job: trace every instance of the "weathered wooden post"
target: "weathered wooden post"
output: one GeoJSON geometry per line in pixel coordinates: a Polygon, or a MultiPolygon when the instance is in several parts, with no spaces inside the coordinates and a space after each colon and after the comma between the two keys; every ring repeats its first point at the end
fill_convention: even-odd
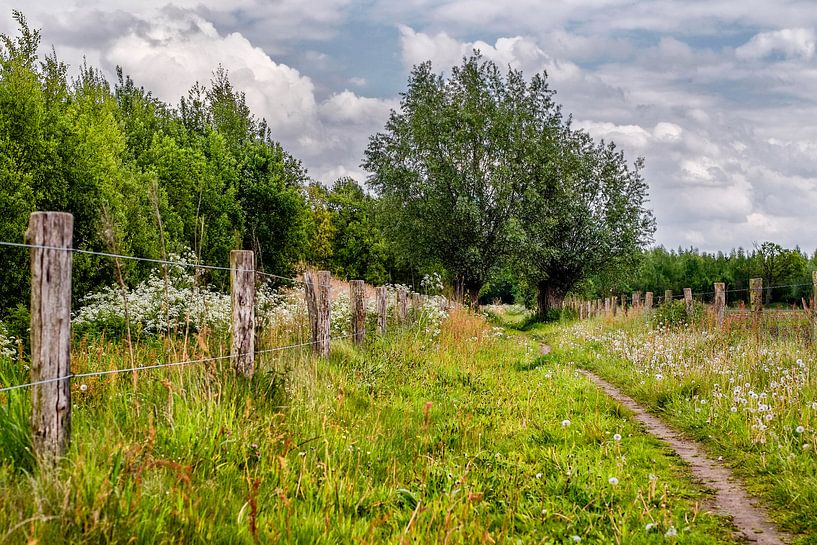
{"type": "Polygon", "coordinates": [[[722,327],[723,326],[725,310],[725,284],[719,282],[714,284],[715,295],[714,302],[714,308],[717,326],[722,327]]]}
{"type": "Polygon", "coordinates": [[[304,274],[305,298],[307,305],[309,324],[310,322],[311,346],[313,352],[317,351],[318,341],[318,296],[316,288],[316,282],[315,277],[312,272],[307,271],[304,274]]]}
{"type": "Polygon", "coordinates": [[[255,263],[253,251],[244,250],[233,250],[230,254],[231,280],[231,360],[236,371],[248,378],[252,377],[254,370],[255,293],[255,263]]]}
{"type": "Polygon", "coordinates": [[[622,294],[620,297],[621,305],[622,315],[626,316],[628,308],[627,307],[627,300],[626,295],[622,294]]]}
{"type": "Polygon", "coordinates": [[[762,289],[763,291],[762,278],[752,278],[750,281],[750,306],[755,322],[759,322],[760,317],[762,312],[763,304],[762,289]]]}
{"type": "Polygon", "coordinates": [[[605,296],[604,301],[604,312],[605,316],[609,316],[610,312],[610,298],[605,296]]]}
{"type": "Polygon", "coordinates": [[[617,314],[617,297],[611,295],[610,299],[611,313],[614,318],[617,314]]]}
{"type": "Polygon", "coordinates": [[[632,293],[632,307],[633,311],[637,311],[641,306],[641,292],[636,291],[632,293]]]}
{"type": "Polygon", "coordinates": [[[365,297],[365,284],[363,280],[352,280],[350,283],[350,306],[351,314],[352,336],[354,344],[359,345],[363,343],[365,332],[365,318],[366,314],[365,297]]]}
{"type": "Polygon", "coordinates": [[[673,294],[672,290],[668,289],[669,290],[665,290],[664,299],[664,303],[668,303],[672,301],[673,295],[673,294]]]}
{"type": "Polygon", "coordinates": [[[376,302],[378,326],[378,330],[381,335],[386,334],[387,322],[387,290],[385,286],[376,287],[376,302]]]}
{"type": "Polygon", "coordinates": [[[317,325],[318,333],[317,337],[318,351],[319,355],[323,357],[328,357],[330,353],[331,331],[330,317],[331,299],[331,275],[329,271],[319,271],[317,276],[318,282],[317,291],[318,295],[317,302],[317,325]]]}
{"type": "Polygon", "coordinates": [[[812,277],[813,287],[811,308],[812,314],[813,336],[813,343],[817,344],[817,271],[812,271],[812,277]]]}
{"type": "Polygon", "coordinates": [[[685,309],[688,319],[692,319],[693,307],[693,301],[692,292],[691,288],[683,288],[684,299],[685,303],[685,309]]]}
{"type": "Polygon", "coordinates": [[[652,309],[653,305],[653,291],[649,291],[645,293],[645,299],[644,308],[648,311],[652,309]]]}
{"type": "Polygon", "coordinates": [[[404,324],[407,320],[407,292],[405,288],[401,287],[397,291],[397,316],[399,324],[404,324]]]}
{"type": "Polygon", "coordinates": [[[70,375],[70,344],[73,216],[69,213],[55,212],[36,212],[31,214],[26,239],[29,244],[49,248],[32,248],[30,253],[31,263],[31,321],[31,382],[50,381],[32,386],[32,417],[33,447],[38,458],[47,463],[52,463],[66,452],[70,442],[71,420],[70,375]]]}

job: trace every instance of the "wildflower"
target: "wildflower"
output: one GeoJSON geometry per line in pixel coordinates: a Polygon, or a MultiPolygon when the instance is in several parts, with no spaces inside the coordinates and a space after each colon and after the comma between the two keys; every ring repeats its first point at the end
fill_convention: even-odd
{"type": "Polygon", "coordinates": [[[657,480],[657,476],[655,474],[651,473],[650,473],[648,477],[650,481],[655,481],[657,480]]]}
{"type": "Polygon", "coordinates": [[[85,392],[87,390],[87,386],[86,384],[82,384],[80,387],[80,391],[85,392]]]}
{"type": "Polygon", "coordinates": [[[648,532],[652,530],[656,525],[654,522],[650,522],[645,525],[645,530],[648,532]]]}
{"type": "Polygon", "coordinates": [[[571,535],[571,540],[576,543],[578,543],[582,541],[581,537],[577,535],[573,535],[572,537],[571,535]]]}
{"type": "Polygon", "coordinates": [[[736,413],[737,412],[737,408],[736,406],[732,406],[730,409],[730,410],[732,413],[736,413]]]}
{"type": "Polygon", "coordinates": [[[802,445],[802,449],[805,450],[809,450],[811,448],[811,444],[809,443],[805,443],[802,445]]]}
{"type": "Polygon", "coordinates": [[[622,437],[619,433],[617,433],[613,435],[614,442],[615,441],[621,441],[622,437]]]}
{"type": "Polygon", "coordinates": [[[543,475],[541,472],[540,472],[535,475],[536,479],[541,479],[543,475]]]}
{"type": "Polygon", "coordinates": [[[673,537],[677,535],[677,531],[674,526],[670,526],[668,530],[665,532],[665,536],[668,537],[673,537]]]}
{"type": "Polygon", "coordinates": [[[561,422],[561,426],[564,427],[568,427],[571,425],[571,421],[567,419],[566,419],[561,422]]]}
{"type": "Polygon", "coordinates": [[[608,479],[608,483],[611,485],[616,486],[619,482],[619,480],[615,477],[611,477],[608,479]]]}
{"type": "Polygon", "coordinates": [[[799,434],[802,434],[805,430],[805,428],[801,425],[800,425],[796,427],[795,432],[799,434]]]}

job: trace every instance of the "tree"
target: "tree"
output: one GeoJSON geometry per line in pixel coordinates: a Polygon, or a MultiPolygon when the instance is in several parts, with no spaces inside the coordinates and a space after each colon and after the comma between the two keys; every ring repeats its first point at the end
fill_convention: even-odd
{"type": "Polygon", "coordinates": [[[510,70],[503,76],[495,64],[475,53],[453,69],[449,78],[433,74],[430,61],[415,66],[410,73],[407,92],[403,93],[399,111],[392,111],[383,131],[371,137],[363,165],[371,173],[367,183],[381,198],[380,216],[385,233],[415,267],[442,265],[452,277],[456,288],[465,292],[474,305],[490,272],[511,249],[514,233],[512,218],[526,187],[541,170],[537,149],[528,145],[535,136],[552,125],[558,114],[544,77],[535,77],[529,84],[518,71],[510,70]]]}
{"type": "Polygon", "coordinates": [[[804,275],[807,269],[807,259],[797,250],[788,250],[776,243],[766,241],[760,244],[755,244],[755,253],[754,260],[757,273],[762,277],[765,290],[765,304],[769,304],[772,299],[772,292],[775,286],[784,281],[791,280],[804,275]]]}
{"type": "Polygon", "coordinates": [[[585,132],[574,130],[565,125],[554,140],[553,135],[544,135],[540,145],[548,149],[541,154],[550,158],[549,176],[535,177],[527,190],[518,211],[524,241],[519,246],[519,259],[530,281],[536,286],[538,314],[544,319],[552,307],[560,305],[565,295],[576,286],[594,275],[611,274],[634,266],[641,249],[650,241],[655,225],[651,212],[646,208],[647,186],[641,175],[642,161],[638,159],[631,169],[614,144],[596,143],[585,132]]]}

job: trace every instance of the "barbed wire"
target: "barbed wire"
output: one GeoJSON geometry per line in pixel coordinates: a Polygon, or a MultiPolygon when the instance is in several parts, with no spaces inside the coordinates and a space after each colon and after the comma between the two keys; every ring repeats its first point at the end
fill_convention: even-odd
{"type": "MultiPolygon", "coordinates": [[[[0,393],[24,388],[78,378],[100,376],[153,369],[175,367],[207,362],[218,361],[235,357],[239,357],[245,354],[239,354],[235,355],[227,355],[175,362],[150,365],[143,365],[131,367],[81,373],[72,373],[62,377],[58,377],[22,384],[9,386],[0,388],[0,393]]],[[[319,341],[312,341],[295,344],[254,351],[253,354],[257,355],[280,351],[295,348],[308,346],[316,344],[319,341]]],[[[349,338],[354,334],[345,335],[330,337],[330,339],[339,340],[349,338]]]]}

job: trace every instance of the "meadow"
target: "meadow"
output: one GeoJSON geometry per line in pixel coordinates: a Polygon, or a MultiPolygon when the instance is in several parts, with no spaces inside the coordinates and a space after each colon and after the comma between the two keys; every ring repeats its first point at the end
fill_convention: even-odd
{"type": "Polygon", "coordinates": [[[761,498],[780,527],[794,535],[796,543],[817,543],[817,457],[814,452],[817,447],[817,360],[810,334],[811,325],[804,312],[771,312],[756,325],[737,314],[728,315],[724,327],[718,328],[712,315],[699,306],[693,320],[666,320],[674,312],[660,309],[654,313],[633,313],[628,317],[600,317],[568,325],[535,326],[533,336],[553,343],[555,357],[590,370],[613,383],[681,431],[704,444],[711,456],[732,468],[750,491],[761,498]]]}
{"type": "MultiPolygon", "coordinates": [[[[361,347],[336,339],[329,359],[316,358],[307,347],[262,354],[253,380],[237,378],[227,360],[72,381],[73,431],[69,453],[53,468],[38,467],[30,454],[28,393],[23,389],[0,394],[0,543],[627,543],[733,543],[728,522],[709,511],[707,490],[693,482],[677,457],[635,425],[623,409],[579,375],[573,362],[541,353],[540,344],[526,333],[493,325],[483,316],[456,308],[445,315],[423,308],[409,326],[391,324],[385,337],[370,333],[361,347]]],[[[132,360],[146,364],[173,357],[193,358],[224,353],[227,338],[209,325],[155,333],[139,327],[132,353],[122,336],[83,324],[74,343],[74,371],[127,367],[132,360]]],[[[281,320],[268,322],[260,336],[262,347],[296,343],[302,336],[301,307],[293,302],[281,320]]],[[[4,381],[25,378],[24,361],[6,352],[0,365],[4,381]]]]}

